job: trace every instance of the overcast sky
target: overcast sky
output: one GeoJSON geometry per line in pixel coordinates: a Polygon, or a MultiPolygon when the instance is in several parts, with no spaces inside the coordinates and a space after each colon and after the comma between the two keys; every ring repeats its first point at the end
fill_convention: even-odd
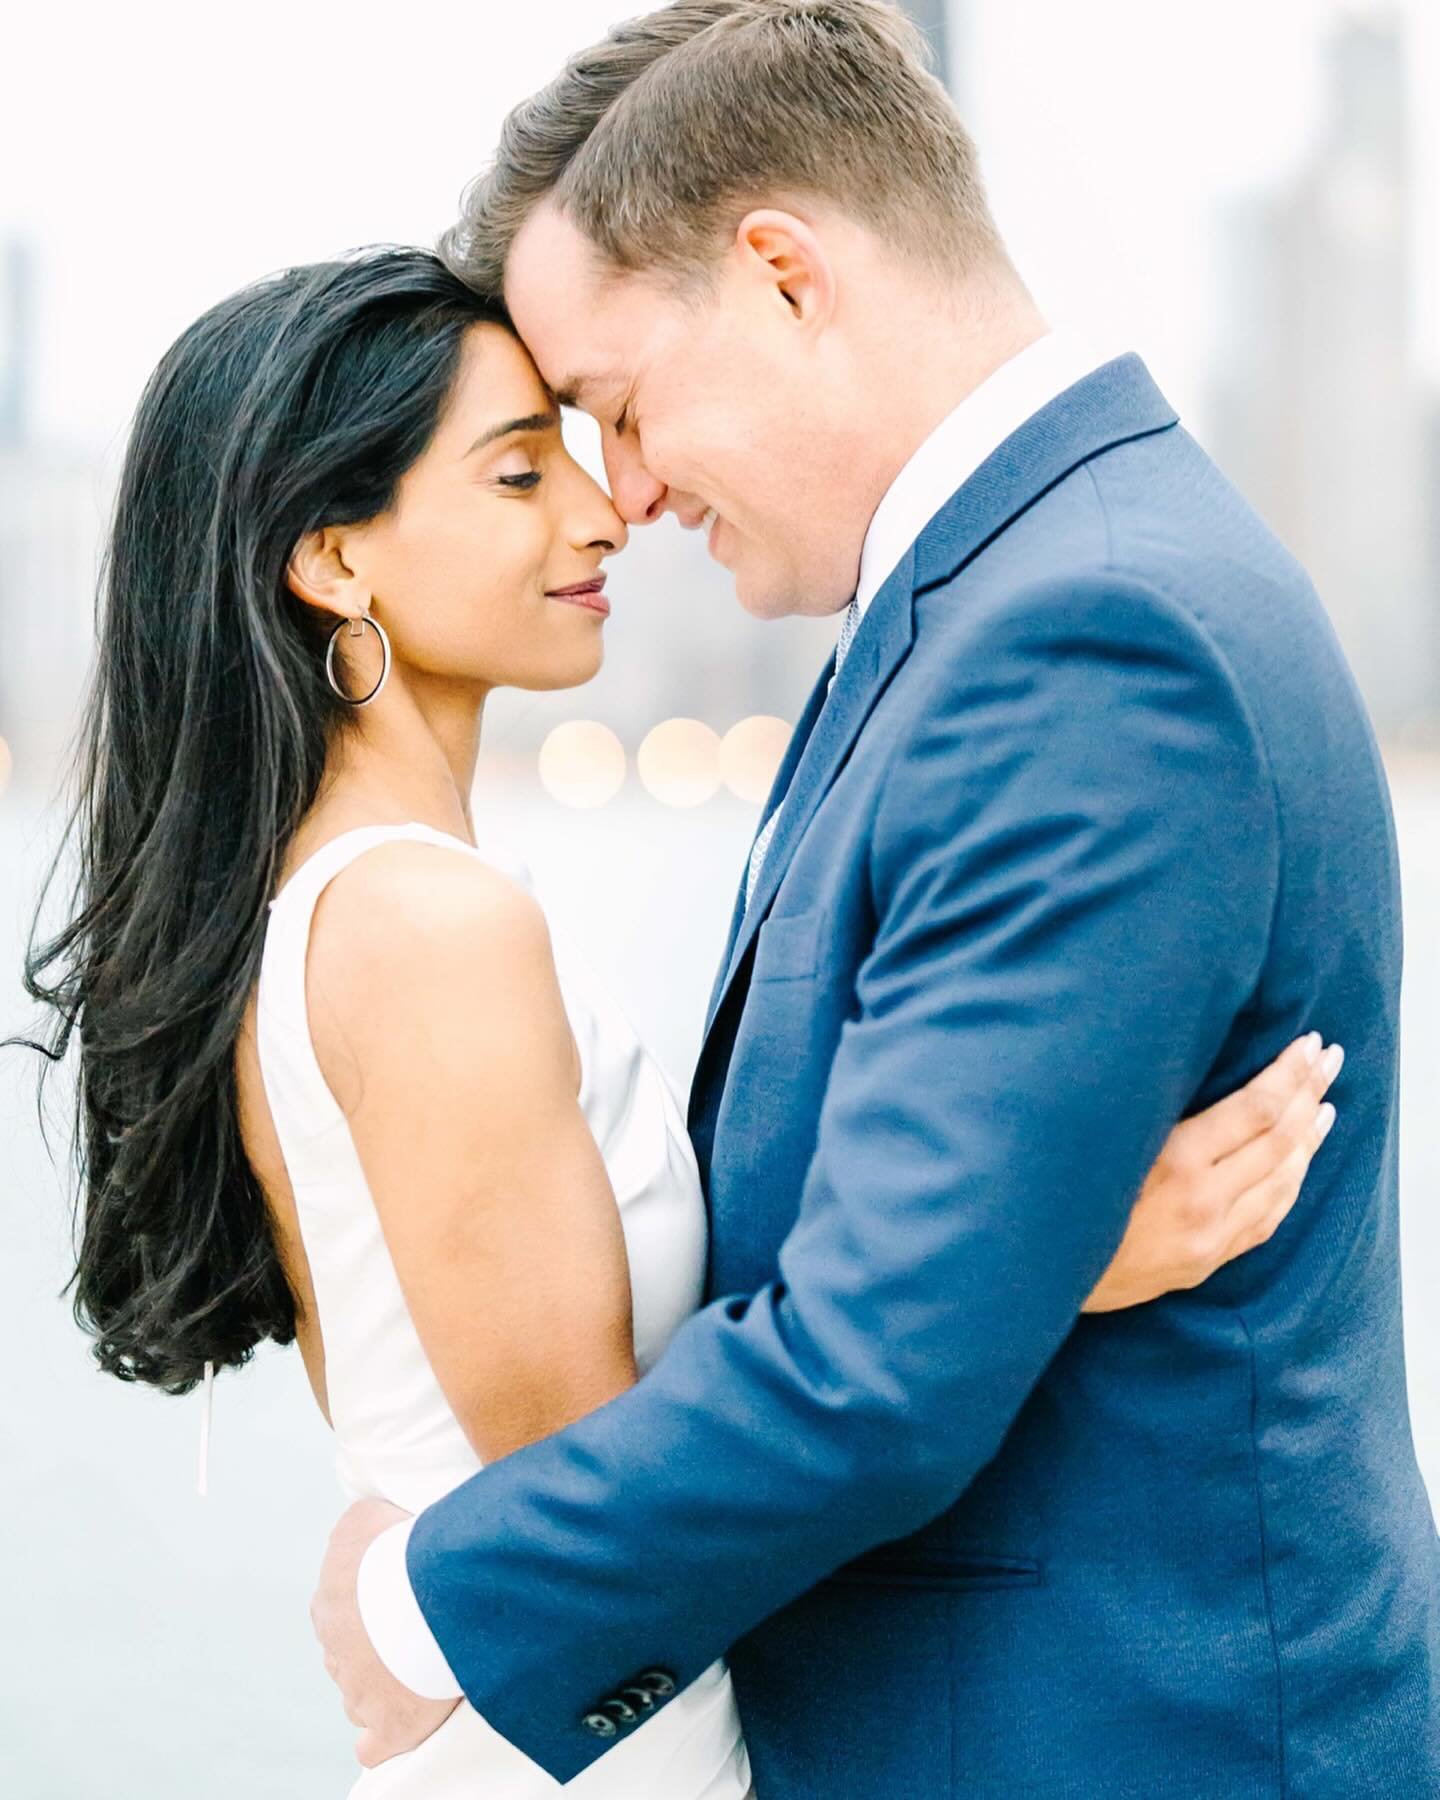
{"type": "MultiPolygon", "coordinates": [[[[233,10],[181,0],[62,7],[30,3],[7,28],[5,89],[0,107],[0,232],[19,231],[37,246],[43,282],[35,405],[46,436],[113,446],[149,369],[176,334],[212,301],[263,271],[371,241],[430,241],[451,218],[463,183],[484,162],[504,110],[627,7],[625,0],[529,0],[529,5],[258,0],[233,10]]],[[[1207,232],[1225,194],[1278,178],[1302,155],[1317,109],[1317,46],[1335,13],[1366,7],[1333,0],[977,0],[958,70],[961,99],[979,138],[1001,224],[1043,304],[1060,320],[1147,352],[1182,408],[1199,400],[1218,322],[1207,232]]],[[[1440,219],[1440,18],[1427,0],[1411,0],[1414,84],[1430,101],[1412,109],[1420,135],[1417,221],[1440,219]]],[[[1432,233],[1418,300],[1434,324],[1418,349],[1431,374],[1440,374],[1440,313],[1432,233]]]]}

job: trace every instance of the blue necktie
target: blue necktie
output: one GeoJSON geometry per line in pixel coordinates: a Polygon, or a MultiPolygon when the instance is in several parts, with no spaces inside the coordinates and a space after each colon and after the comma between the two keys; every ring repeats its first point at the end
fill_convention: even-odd
{"type": "MultiPolygon", "coordinates": [[[[745,904],[748,911],[784,806],[783,798],[771,816],[754,844],[747,872],[745,904]]],[[[861,616],[859,602],[857,598],[852,600],[846,612],[836,647],[834,672],[829,685],[832,690],[859,625],[861,616]]]]}

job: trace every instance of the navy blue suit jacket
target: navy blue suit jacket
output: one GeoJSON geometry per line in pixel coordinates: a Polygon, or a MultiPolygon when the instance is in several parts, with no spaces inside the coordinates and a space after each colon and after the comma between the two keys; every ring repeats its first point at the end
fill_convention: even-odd
{"type": "Polygon", "coordinates": [[[1440,1793],[1440,1548],[1410,1438],[1401,1334],[1396,1178],[1397,1018],[1401,941],[1395,841],[1381,761],[1352,679],[1308,580],[1188,436],[1136,357],[1124,357],[1071,388],[1009,438],[939,513],[873,603],[827,703],[818,685],[775,789],[787,802],[751,909],[736,922],[695,1081],[691,1119],[712,1213],[711,1299],[634,1389],[557,1436],[508,1456],[420,1516],[408,1552],[416,1595],[470,1699],[497,1727],[563,1781],[607,1748],[583,1722],[597,1700],[644,1668],[668,1668],[681,1686],[729,1651],[761,1800],[927,1800],[943,1796],[1330,1796],[1440,1793]],[[1078,1316],[1116,1249],[1142,1181],[1175,1120],[1233,1089],[1311,1025],[1348,1046],[1337,1124],[1296,1210],[1272,1242],[1195,1289],[1119,1315],[1078,1316]]]}

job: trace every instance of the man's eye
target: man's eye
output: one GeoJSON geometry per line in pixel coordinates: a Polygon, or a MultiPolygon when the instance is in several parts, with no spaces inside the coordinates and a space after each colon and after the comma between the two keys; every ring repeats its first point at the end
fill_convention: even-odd
{"type": "Polygon", "coordinates": [[[500,485],[510,488],[529,490],[538,486],[541,480],[540,472],[529,472],[524,474],[508,475],[503,475],[498,478],[500,485]]]}

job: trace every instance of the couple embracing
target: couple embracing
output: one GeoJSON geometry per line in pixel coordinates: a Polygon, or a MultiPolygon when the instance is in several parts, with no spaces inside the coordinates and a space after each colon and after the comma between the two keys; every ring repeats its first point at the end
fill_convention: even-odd
{"type": "Polygon", "coordinates": [[[439,254],[387,249],[286,272],[216,306],[168,352],[140,404],[117,506],[76,817],[82,904],[29,974],[81,1051],[85,1200],[76,1299],[106,1369],[181,1394],[269,1339],[298,1342],[353,1502],[332,1536],[311,1615],[359,1738],[356,1800],[524,1800],[565,1790],[628,1800],[939,1800],[943,1796],[1419,1796],[1440,1791],[1440,1552],[1408,1425],[1397,1244],[1398,877],[1384,771],[1357,691],[1307,578],[1198,448],[1135,354],[1104,360],[1048,330],[991,220],[970,142],[899,13],[881,0],[685,0],[616,29],[516,111],[439,254]],[[607,559],[666,512],[703,533],[748,613],[840,620],[738,881],[688,1112],[471,808],[487,694],[583,684],[601,664],[607,559]],[[600,421],[609,493],[568,458],[559,428],[567,404],[600,421]]]}

